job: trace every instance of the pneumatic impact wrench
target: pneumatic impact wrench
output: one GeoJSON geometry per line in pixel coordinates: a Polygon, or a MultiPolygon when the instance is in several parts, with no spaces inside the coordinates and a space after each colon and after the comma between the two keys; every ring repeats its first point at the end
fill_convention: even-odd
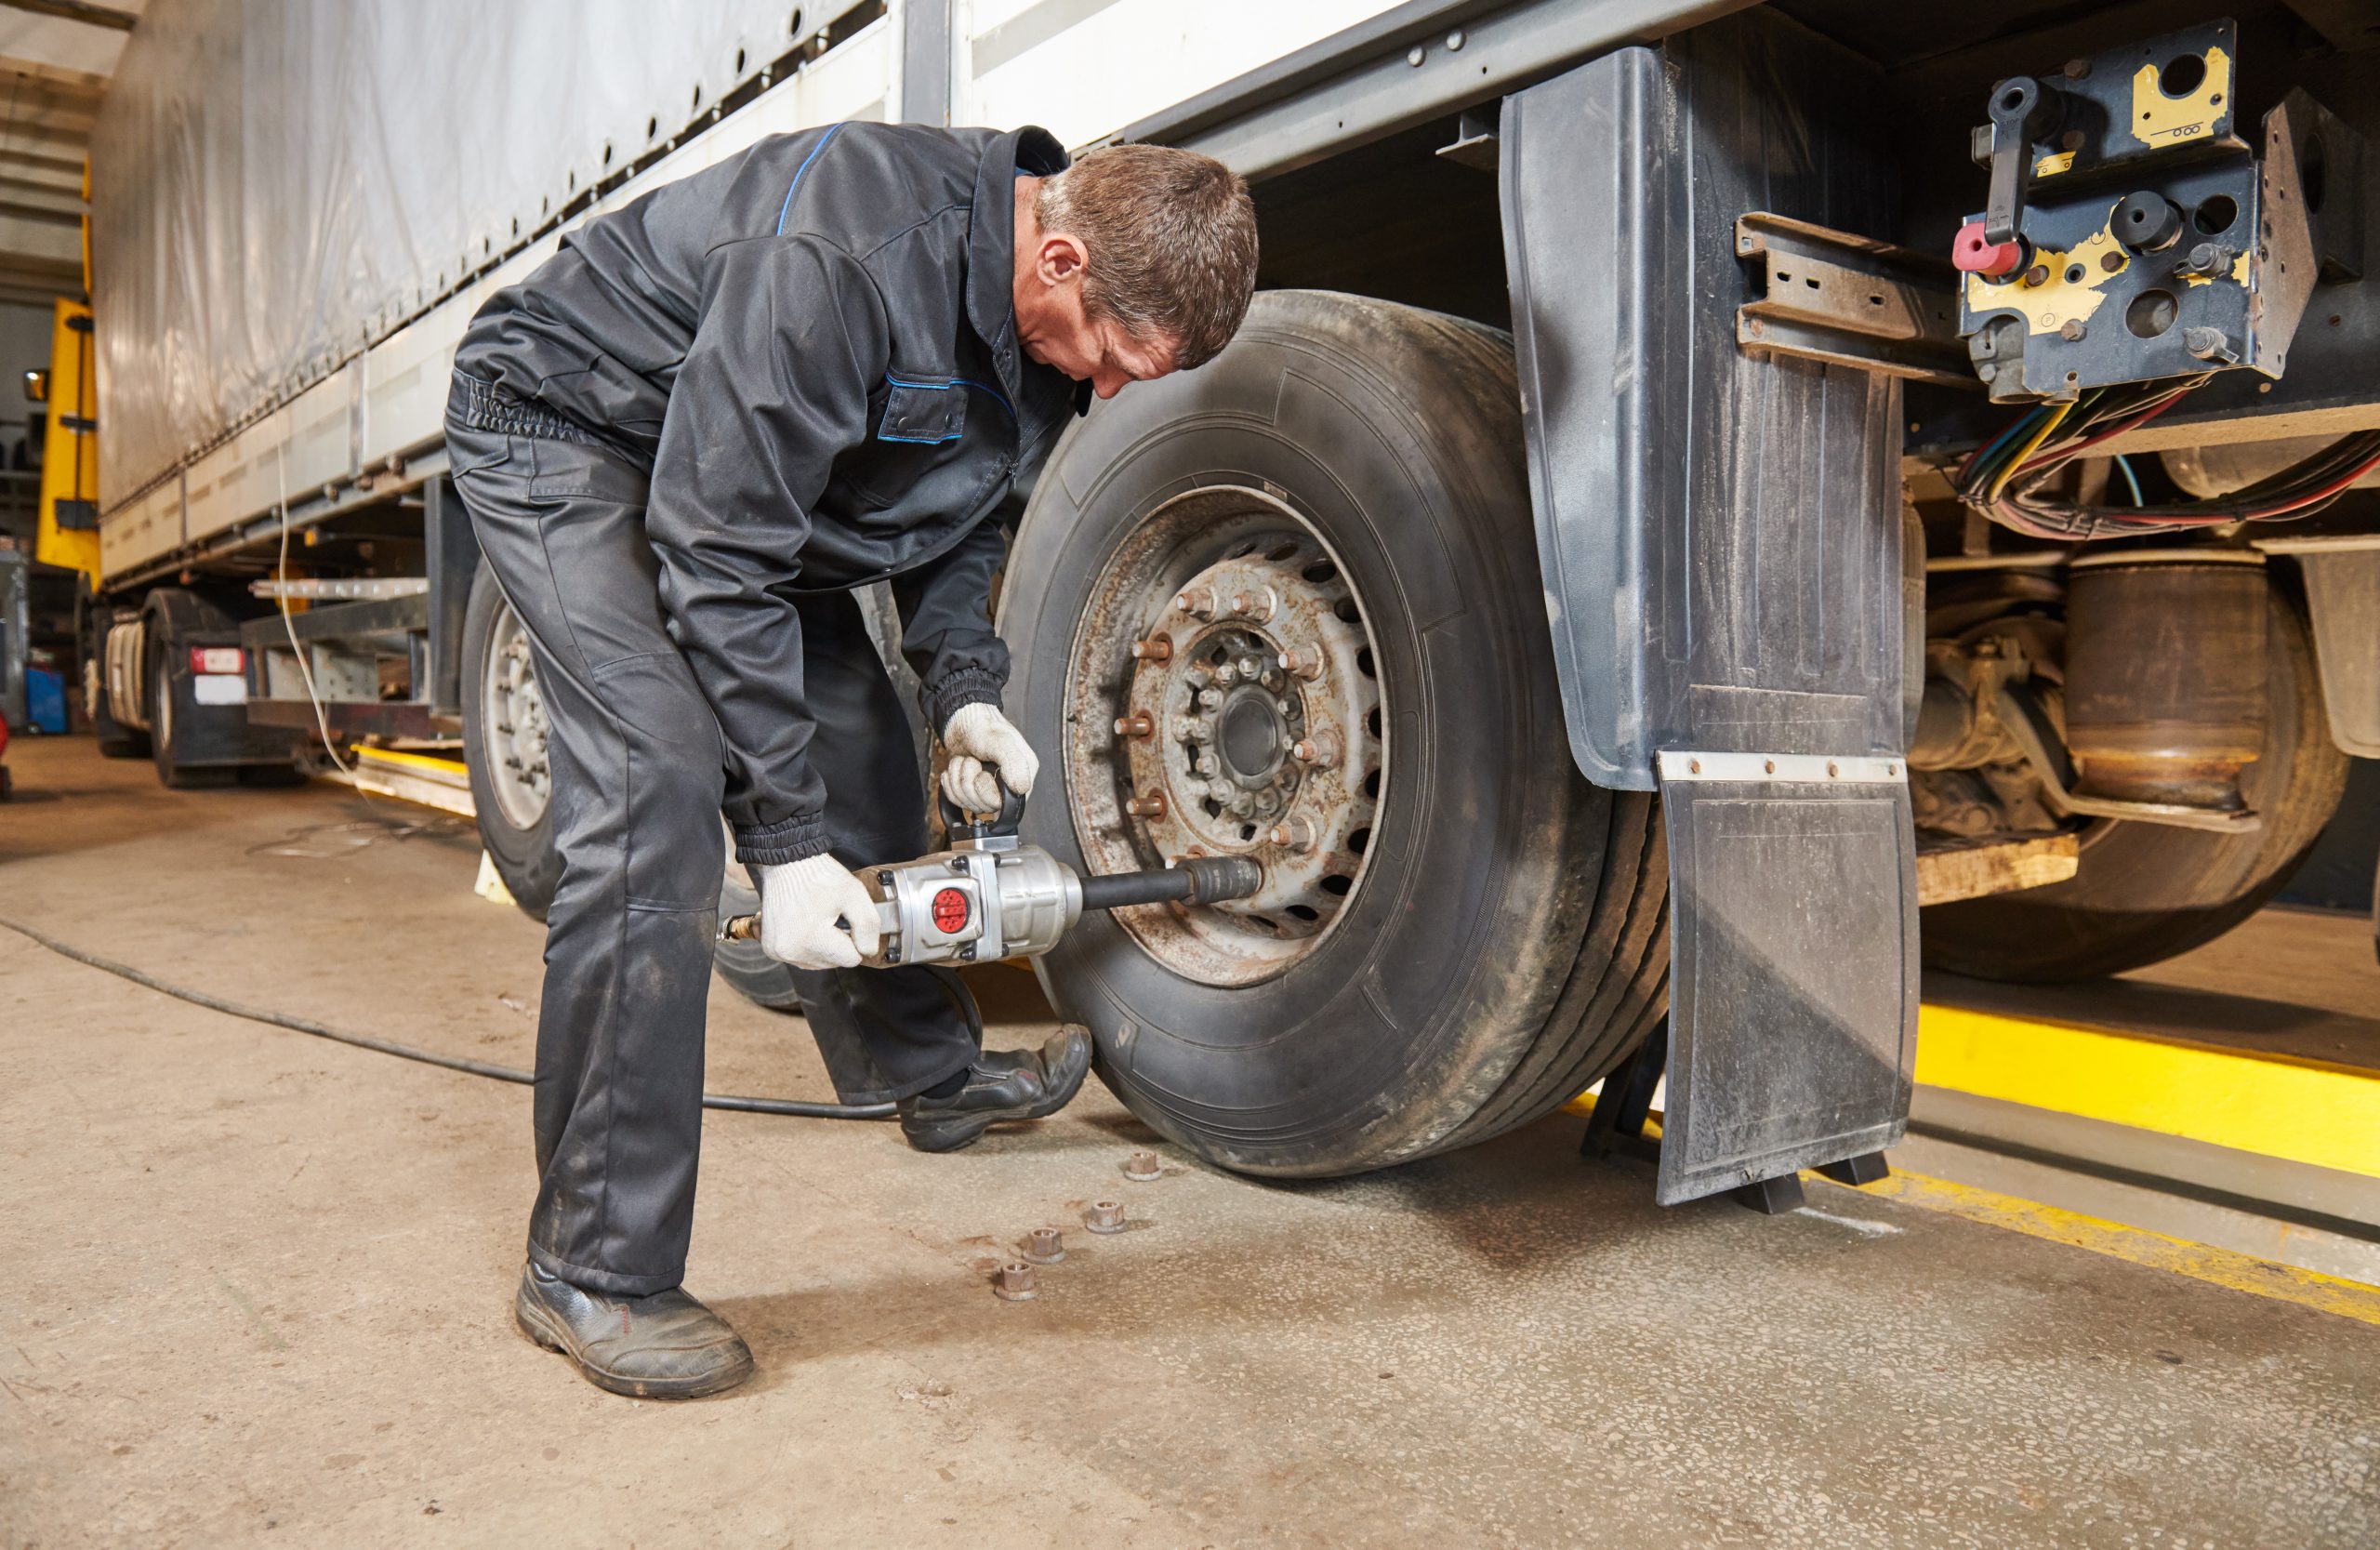
{"type": "MultiPolygon", "coordinates": [[[[862,963],[874,967],[984,961],[1039,955],[1056,946],[1085,911],[1167,902],[1203,904],[1250,896],[1263,885],[1263,868],[1250,856],[1184,857],[1163,868],[1085,877],[1041,847],[1023,843],[1018,837],[1024,800],[1002,784],[1002,812],[989,819],[974,820],[936,792],[953,848],[906,861],[861,867],[854,873],[879,903],[879,947],[862,963]]],[[[760,925],[757,914],[730,919],[721,930],[721,940],[755,939],[760,925]]]]}

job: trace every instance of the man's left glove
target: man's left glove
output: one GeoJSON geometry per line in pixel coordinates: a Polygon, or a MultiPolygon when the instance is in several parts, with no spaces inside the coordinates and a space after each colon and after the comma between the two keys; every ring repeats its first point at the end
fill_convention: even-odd
{"type": "Polygon", "coordinates": [[[760,946],[768,956],[800,969],[815,970],[853,967],[879,949],[880,935],[876,901],[855,876],[829,856],[821,854],[788,864],[760,866],[760,946]]]}
{"type": "Polygon", "coordinates": [[[942,776],[942,790],[954,804],[968,813],[997,814],[1000,809],[1000,780],[1020,797],[1029,794],[1038,773],[1038,759],[1019,730],[995,706],[980,702],[964,706],[953,713],[941,735],[949,757],[942,776]],[[990,771],[998,770],[998,780],[990,771]]]}

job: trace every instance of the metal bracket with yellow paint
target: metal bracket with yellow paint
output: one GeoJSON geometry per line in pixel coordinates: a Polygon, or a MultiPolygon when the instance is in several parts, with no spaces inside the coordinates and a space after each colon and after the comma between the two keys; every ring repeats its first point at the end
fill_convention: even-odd
{"type": "Polygon", "coordinates": [[[1976,131],[1976,151],[1992,171],[1992,205],[1963,232],[1960,329],[1976,369],[1997,402],[2069,400],[2092,388],[2204,374],[2241,364],[2278,378],[2318,270],[2297,152],[2318,107],[2298,92],[2267,116],[2255,144],[2236,133],[2237,27],[2226,20],[2121,47],[2042,77],[2013,77],[1994,87],[1991,125],[1976,131]]]}

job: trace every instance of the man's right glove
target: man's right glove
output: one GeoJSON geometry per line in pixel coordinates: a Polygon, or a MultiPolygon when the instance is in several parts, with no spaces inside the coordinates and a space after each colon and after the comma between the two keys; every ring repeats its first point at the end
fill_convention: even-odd
{"type": "Polygon", "coordinates": [[[828,855],[819,854],[788,864],[760,867],[760,946],[767,956],[802,970],[857,967],[864,956],[875,953],[880,944],[877,903],[855,876],[828,855]]]}
{"type": "Polygon", "coordinates": [[[997,814],[1001,808],[1000,788],[1003,783],[1019,797],[1029,795],[1038,775],[1038,758],[1019,730],[993,705],[978,702],[964,706],[952,715],[942,735],[949,757],[942,776],[943,791],[955,805],[969,813],[997,814]]]}

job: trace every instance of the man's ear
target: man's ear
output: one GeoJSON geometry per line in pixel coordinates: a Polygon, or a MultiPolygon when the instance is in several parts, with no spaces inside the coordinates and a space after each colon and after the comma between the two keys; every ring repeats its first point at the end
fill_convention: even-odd
{"type": "Polygon", "coordinates": [[[1056,286],[1078,277],[1087,263],[1087,250],[1079,239],[1065,233],[1052,233],[1045,236],[1038,250],[1038,272],[1044,284],[1056,286]]]}

